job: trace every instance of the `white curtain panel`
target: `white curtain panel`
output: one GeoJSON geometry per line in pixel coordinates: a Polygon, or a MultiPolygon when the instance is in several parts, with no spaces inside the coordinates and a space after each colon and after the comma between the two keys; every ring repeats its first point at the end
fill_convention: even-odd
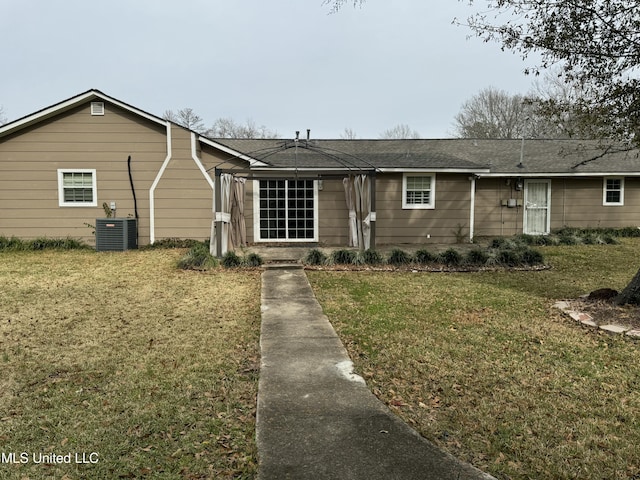
{"type": "Polygon", "coordinates": [[[362,174],[355,177],[356,205],[357,216],[359,220],[358,225],[358,247],[365,250],[370,248],[371,228],[371,187],[370,178],[366,175],[362,174]]]}
{"type": "MultiPolygon", "coordinates": [[[[216,212],[215,213],[216,227],[219,221],[220,222],[221,228],[221,254],[223,255],[228,251],[229,247],[230,213],[230,203],[231,184],[233,176],[229,174],[221,174],[220,178],[221,198],[221,205],[215,205],[216,212]]],[[[211,251],[215,253],[217,250],[217,237],[215,229],[211,238],[211,251]]]]}
{"type": "Polygon", "coordinates": [[[358,247],[358,236],[357,219],[354,188],[354,178],[350,176],[343,179],[343,184],[345,192],[346,204],[348,209],[349,219],[349,239],[348,246],[354,247],[358,247]]]}
{"type": "Polygon", "coordinates": [[[234,177],[231,185],[230,208],[230,218],[231,222],[229,248],[234,249],[239,246],[246,246],[246,225],[244,213],[244,202],[246,178],[234,177]]]}

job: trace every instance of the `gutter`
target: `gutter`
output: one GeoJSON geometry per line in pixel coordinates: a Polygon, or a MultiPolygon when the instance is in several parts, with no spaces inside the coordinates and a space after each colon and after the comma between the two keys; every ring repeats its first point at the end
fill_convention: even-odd
{"type": "Polygon", "coordinates": [[[640,177],[640,171],[622,172],[581,172],[577,173],[567,172],[556,172],[552,173],[546,172],[531,172],[525,173],[515,171],[511,172],[491,173],[486,174],[479,173],[478,177],[494,178],[509,177],[520,177],[524,178],[529,177],[543,178],[556,177],[609,177],[613,176],[636,177],[640,177]]]}
{"type": "Polygon", "coordinates": [[[470,218],[469,237],[470,243],[473,243],[474,236],[475,210],[475,200],[476,182],[477,176],[473,174],[470,178],[471,182],[470,199],[470,218]]]}
{"type": "Polygon", "coordinates": [[[172,142],[171,123],[166,120],[167,138],[167,155],[150,188],[149,193],[150,215],[150,242],[152,245],[155,241],[155,203],[154,192],[168,165],[172,157],[172,142]]]}

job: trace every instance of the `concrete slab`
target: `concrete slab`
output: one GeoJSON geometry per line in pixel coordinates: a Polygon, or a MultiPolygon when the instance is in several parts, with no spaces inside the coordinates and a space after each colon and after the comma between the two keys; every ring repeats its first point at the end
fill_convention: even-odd
{"type": "Polygon", "coordinates": [[[634,329],[626,332],[626,335],[630,337],[636,338],[640,338],[640,329],[634,329]]]}
{"type": "Polygon", "coordinates": [[[602,330],[609,332],[618,334],[623,333],[631,329],[629,327],[613,324],[608,324],[610,325],[601,325],[598,327],[602,330]]]}
{"type": "Polygon", "coordinates": [[[590,327],[598,327],[598,325],[595,321],[590,318],[586,319],[584,319],[580,321],[581,324],[590,327]]]}
{"type": "Polygon", "coordinates": [[[315,298],[303,270],[285,268],[263,272],[261,344],[261,364],[256,421],[256,434],[259,456],[259,480],[305,479],[376,480],[400,479],[404,480],[493,479],[486,474],[440,450],[406,425],[370,392],[363,379],[353,372],[347,352],[315,298]]]}
{"type": "MultiPolygon", "coordinates": [[[[269,269],[264,272],[262,279],[262,299],[289,299],[301,297],[306,298],[313,298],[313,293],[309,284],[306,280],[306,276],[303,270],[299,268],[287,268],[283,269],[269,269]]],[[[285,304],[275,306],[283,307],[285,304]]]]}

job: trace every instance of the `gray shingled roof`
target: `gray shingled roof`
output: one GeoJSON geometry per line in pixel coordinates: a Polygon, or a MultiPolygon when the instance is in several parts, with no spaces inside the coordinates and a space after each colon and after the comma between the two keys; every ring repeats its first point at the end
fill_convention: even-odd
{"type": "Polygon", "coordinates": [[[468,170],[480,173],[524,175],[543,174],[575,174],[640,173],[640,157],[637,150],[629,150],[612,147],[608,150],[596,141],[558,140],[524,140],[524,149],[521,139],[477,140],[469,139],[399,140],[299,140],[296,149],[292,140],[272,139],[267,140],[227,139],[214,139],[219,143],[277,168],[358,169],[420,169],[440,171],[453,170],[468,170]]]}

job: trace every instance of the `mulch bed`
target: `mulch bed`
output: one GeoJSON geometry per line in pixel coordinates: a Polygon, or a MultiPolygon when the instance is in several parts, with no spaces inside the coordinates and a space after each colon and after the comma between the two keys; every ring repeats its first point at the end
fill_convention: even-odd
{"type": "Polygon", "coordinates": [[[640,329],[640,307],[631,305],[621,306],[615,305],[608,301],[600,300],[591,300],[584,298],[566,301],[572,310],[589,314],[598,325],[615,324],[630,327],[633,329],[640,329]]]}

